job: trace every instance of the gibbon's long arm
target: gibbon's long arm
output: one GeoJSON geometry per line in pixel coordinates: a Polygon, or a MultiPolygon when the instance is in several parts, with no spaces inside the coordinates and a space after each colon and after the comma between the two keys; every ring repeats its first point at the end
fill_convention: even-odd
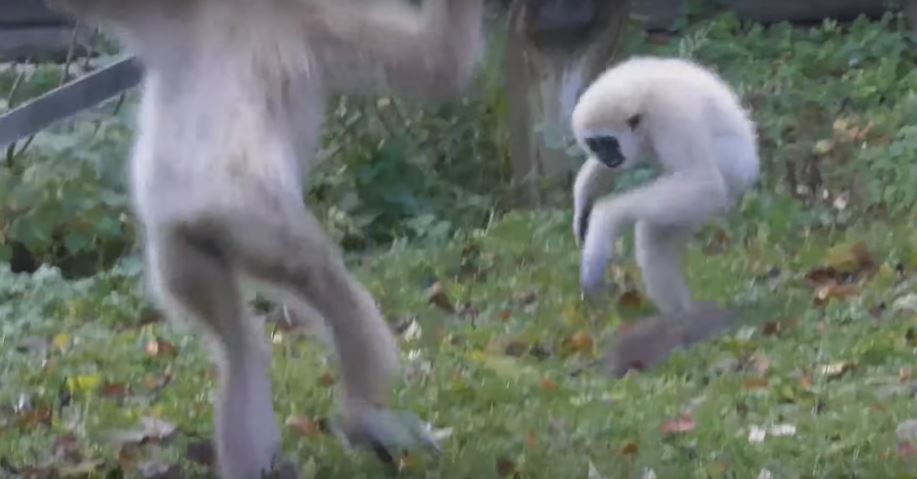
{"type": "Polygon", "coordinates": [[[597,195],[608,192],[613,185],[613,170],[594,158],[590,156],[579,170],[574,183],[573,191],[574,211],[573,232],[578,242],[582,243],[585,239],[586,232],[589,227],[589,221],[594,200],[597,195]]]}
{"type": "Polygon", "coordinates": [[[423,100],[439,100],[457,93],[470,81],[482,50],[483,0],[427,0],[420,11],[399,5],[387,5],[375,8],[343,2],[317,2],[309,7],[313,12],[305,14],[303,31],[309,36],[308,43],[319,57],[319,63],[325,66],[325,86],[335,93],[371,92],[396,95],[423,100]]]}

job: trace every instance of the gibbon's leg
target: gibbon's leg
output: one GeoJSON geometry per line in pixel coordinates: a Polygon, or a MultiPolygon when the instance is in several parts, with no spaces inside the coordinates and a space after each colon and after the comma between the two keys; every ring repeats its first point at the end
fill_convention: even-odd
{"type": "Polygon", "coordinates": [[[152,229],[147,248],[150,273],[155,295],[170,312],[189,316],[198,324],[203,325],[214,341],[213,356],[219,369],[218,392],[215,404],[217,454],[221,477],[229,479],[243,479],[258,478],[274,469],[280,453],[280,436],[274,415],[269,374],[270,356],[260,330],[249,321],[230,263],[217,246],[187,227],[159,225],[152,229]]]}
{"type": "Polygon", "coordinates": [[[437,447],[426,433],[389,413],[386,409],[399,362],[396,340],[368,291],[347,271],[343,260],[331,241],[325,236],[318,221],[300,204],[290,203],[286,213],[274,216],[262,214],[243,215],[238,213],[226,223],[225,239],[228,253],[246,274],[273,287],[295,295],[298,301],[310,304],[321,314],[328,324],[342,372],[344,431],[351,440],[371,446],[383,460],[391,461],[390,447],[409,447],[419,444],[437,447]]]}
{"type": "Polygon", "coordinates": [[[687,227],[700,226],[716,215],[725,212],[729,204],[723,182],[716,170],[685,173],[675,173],[662,177],[650,184],[598,202],[594,206],[584,244],[581,271],[581,285],[585,294],[597,293],[603,283],[608,262],[613,259],[615,243],[623,228],[640,221],[646,221],[655,225],[671,227],[687,227]]]}
{"type": "Polygon", "coordinates": [[[691,309],[693,302],[690,289],[685,279],[681,266],[681,257],[692,230],[691,228],[672,226],[658,226],[646,221],[638,221],[635,227],[635,256],[641,272],[647,295],[663,314],[683,313],[691,309]]]}

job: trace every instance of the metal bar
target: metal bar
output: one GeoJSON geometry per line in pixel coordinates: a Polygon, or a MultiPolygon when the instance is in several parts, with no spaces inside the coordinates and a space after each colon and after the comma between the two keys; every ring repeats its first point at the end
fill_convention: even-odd
{"type": "Polygon", "coordinates": [[[35,99],[31,100],[0,116],[0,148],[4,148],[20,139],[33,135],[57,121],[71,116],[117,95],[122,92],[139,84],[142,77],[142,69],[140,63],[133,57],[120,60],[94,72],[80,77],[35,99]]]}

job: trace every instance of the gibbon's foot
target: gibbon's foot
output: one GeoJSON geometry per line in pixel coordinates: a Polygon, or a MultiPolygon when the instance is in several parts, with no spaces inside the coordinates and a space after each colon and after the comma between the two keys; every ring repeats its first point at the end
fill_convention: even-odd
{"type": "Polygon", "coordinates": [[[299,478],[296,466],[291,462],[278,456],[276,456],[272,461],[272,467],[270,471],[261,474],[261,479],[297,479],[299,478]]]}
{"type": "Polygon", "coordinates": [[[431,450],[437,454],[441,452],[440,446],[425,423],[414,414],[406,411],[394,411],[372,407],[368,407],[344,420],[342,433],[346,442],[372,449],[380,460],[389,464],[394,464],[397,458],[401,453],[421,447],[431,450]]]}

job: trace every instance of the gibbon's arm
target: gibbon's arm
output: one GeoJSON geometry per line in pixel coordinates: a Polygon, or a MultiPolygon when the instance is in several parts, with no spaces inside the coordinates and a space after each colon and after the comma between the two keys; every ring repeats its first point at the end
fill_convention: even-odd
{"type": "Polygon", "coordinates": [[[305,18],[309,48],[319,57],[317,62],[323,69],[325,86],[333,93],[370,93],[393,94],[420,100],[440,100],[458,93],[471,79],[482,49],[483,0],[426,0],[421,10],[405,6],[388,4],[380,8],[335,1],[314,2],[305,18]]]}
{"type": "Polygon", "coordinates": [[[655,144],[656,153],[666,172],[662,177],[649,184],[596,203],[590,216],[590,225],[585,235],[581,273],[582,290],[588,294],[595,293],[602,286],[607,265],[614,255],[614,245],[623,228],[642,220],[658,226],[677,226],[692,227],[701,225],[713,217],[726,211],[729,203],[723,179],[715,164],[710,143],[704,131],[694,135],[682,133],[680,137],[676,134],[677,130],[666,130],[674,133],[668,136],[668,141],[661,141],[655,144]]]}
{"type": "Polygon", "coordinates": [[[593,205],[594,198],[598,195],[609,191],[613,185],[613,170],[591,156],[583,164],[576,177],[573,189],[574,212],[573,231],[578,243],[582,243],[585,239],[586,233],[589,227],[589,221],[593,205]]]}

